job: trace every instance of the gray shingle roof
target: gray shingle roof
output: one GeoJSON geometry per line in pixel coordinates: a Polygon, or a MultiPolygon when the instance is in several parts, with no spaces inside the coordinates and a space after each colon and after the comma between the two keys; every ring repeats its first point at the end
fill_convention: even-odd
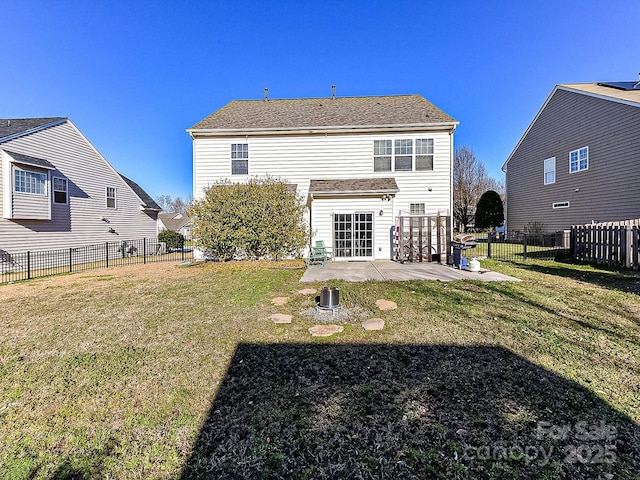
{"type": "Polygon", "coordinates": [[[145,208],[152,210],[162,211],[162,209],[138,184],[121,174],[119,174],[124,181],[129,185],[136,194],[142,201],[145,208]]]}
{"type": "Polygon", "coordinates": [[[370,179],[350,179],[328,180],[311,180],[309,191],[310,194],[358,194],[362,195],[367,193],[374,194],[395,194],[399,190],[396,182],[394,178],[374,178],[370,179]]]}
{"type": "Polygon", "coordinates": [[[184,215],[179,215],[175,213],[160,213],[158,216],[164,225],[168,230],[179,231],[183,227],[191,222],[190,218],[184,215]]]}
{"type": "Polygon", "coordinates": [[[0,119],[0,142],[4,141],[6,137],[13,137],[14,135],[27,133],[50,124],[57,124],[67,120],[65,117],[48,117],[44,118],[33,118],[11,119],[0,119]]]}
{"type": "Polygon", "coordinates": [[[20,154],[6,150],[3,150],[8,154],[18,163],[37,167],[52,170],[54,170],[56,167],[48,161],[44,159],[37,158],[26,155],[20,154]]]}
{"type": "Polygon", "coordinates": [[[426,125],[436,123],[455,123],[454,119],[436,107],[420,95],[400,95],[396,96],[320,98],[310,99],[252,100],[237,100],[231,102],[195,125],[191,130],[210,129],[234,130],[251,129],[288,129],[322,127],[362,127],[404,125],[426,125]]]}

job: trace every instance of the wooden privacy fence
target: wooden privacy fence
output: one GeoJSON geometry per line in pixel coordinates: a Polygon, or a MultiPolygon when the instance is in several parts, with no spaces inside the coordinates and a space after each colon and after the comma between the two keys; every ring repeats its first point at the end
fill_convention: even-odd
{"type": "Polygon", "coordinates": [[[401,262],[424,262],[437,261],[446,262],[451,249],[451,220],[449,216],[441,215],[430,216],[426,215],[400,215],[396,220],[394,235],[394,260],[401,262]]]}
{"type": "Polygon", "coordinates": [[[577,260],[612,266],[631,268],[635,270],[639,268],[638,248],[639,244],[639,220],[634,221],[581,225],[574,225],[571,229],[571,254],[577,260]]]}

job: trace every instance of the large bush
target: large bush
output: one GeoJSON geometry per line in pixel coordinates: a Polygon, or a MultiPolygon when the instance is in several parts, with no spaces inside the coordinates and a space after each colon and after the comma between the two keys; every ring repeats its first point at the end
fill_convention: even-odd
{"type": "Polygon", "coordinates": [[[180,249],[184,247],[184,236],[180,233],[175,231],[169,230],[162,230],[158,235],[158,240],[161,242],[165,242],[168,249],[180,249]]]}
{"type": "Polygon", "coordinates": [[[203,198],[193,202],[187,213],[193,222],[192,235],[197,247],[201,248],[208,254],[221,260],[228,260],[236,258],[269,258],[277,260],[287,256],[297,256],[307,243],[309,234],[304,221],[304,205],[302,201],[286,182],[269,177],[251,179],[246,183],[217,182],[207,189],[203,198]]]}

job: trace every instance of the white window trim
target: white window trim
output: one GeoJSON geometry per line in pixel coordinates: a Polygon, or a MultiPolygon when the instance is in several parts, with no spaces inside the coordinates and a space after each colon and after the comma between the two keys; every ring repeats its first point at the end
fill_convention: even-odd
{"type": "Polygon", "coordinates": [[[544,175],[543,179],[544,185],[548,185],[556,183],[556,157],[551,157],[549,158],[544,160],[544,175]],[[553,171],[553,181],[547,182],[547,173],[551,173],[549,172],[553,171]],[[547,170],[547,164],[552,162],[553,166],[553,170],[547,170]]]}
{"type": "Polygon", "coordinates": [[[374,140],[372,144],[372,157],[373,161],[372,166],[373,173],[404,172],[433,172],[435,168],[435,137],[421,137],[417,138],[409,137],[397,138],[383,138],[374,140]],[[411,169],[396,170],[396,157],[408,157],[408,154],[400,154],[396,152],[396,140],[411,140],[411,169]],[[375,141],[384,141],[386,140],[391,142],[391,155],[375,155],[375,141]],[[417,156],[431,156],[432,160],[432,169],[417,169],[417,156]],[[381,157],[387,157],[390,156],[390,170],[375,170],[375,159],[381,157]],[[418,140],[430,140],[431,142],[432,153],[417,153],[418,145],[417,147],[418,140]]]}
{"type": "Polygon", "coordinates": [[[570,206],[570,202],[566,201],[568,202],[556,202],[552,204],[552,208],[555,209],[569,208],[570,206]]]}
{"type": "Polygon", "coordinates": [[[52,176],[51,184],[52,186],[52,200],[54,204],[61,205],[66,205],[69,203],[68,184],[68,179],[63,177],[57,176],[52,176]],[[55,193],[58,191],[62,191],[60,190],[56,190],[55,187],[55,181],[56,179],[64,181],[65,187],[65,202],[56,202],[55,197],[55,193]]]}
{"type": "Polygon", "coordinates": [[[249,175],[249,143],[232,143],[230,147],[230,155],[231,159],[230,168],[230,175],[234,176],[238,176],[249,175]],[[246,161],[247,165],[247,173],[234,173],[233,169],[233,165],[234,161],[246,161]],[[234,146],[246,146],[246,150],[241,148],[240,152],[236,151],[235,153],[234,150],[234,146]],[[237,157],[237,153],[244,153],[246,152],[246,156],[238,156],[237,157]],[[236,155],[234,158],[234,152],[236,155]]]}
{"type": "Polygon", "coordinates": [[[117,207],[117,188],[115,187],[107,187],[109,186],[105,187],[105,207],[111,209],[116,209],[117,207]],[[109,195],[109,188],[113,189],[114,196],[113,194],[114,205],[115,206],[111,207],[108,205],[109,195]]]}
{"type": "Polygon", "coordinates": [[[12,180],[12,189],[13,193],[20,195],[31,195],[41,197],[46,197],[48,194],[49,187],[48,189],[49,176],[48,172],[45,173],[25,168],[17,168],[15,165],[12,169],[11,182],[12,180]],[[44,184],[42,193],[32,192],[18,191],[16,183],[16,176],[17,172],[23,172],[41,176],[44,177],[44,184]]]}
{"type": "Polygon", "coordinates": [[[585,171],[589,169],[589,148],[590,147],[586,146],[570,151],[569,154],[569,172],[570,174],[577,173],[583,171],[585,171]],[[587,166],[584,168],[580,168],[580,151],[583,151],[581,150],[586,150],[587,156],[586,158],[587,162],[587,166]],[[577,170],[573,171],[572,172],[571,165],[572,161],[571,160],[571,154],[575,152],[576,153],[578,157],[577,164],[577,170]]]}

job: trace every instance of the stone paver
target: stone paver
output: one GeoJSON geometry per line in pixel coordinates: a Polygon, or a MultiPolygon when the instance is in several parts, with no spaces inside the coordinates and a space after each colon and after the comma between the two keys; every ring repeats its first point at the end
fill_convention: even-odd
{"type": "Polygon", "coordinates": [[[333,335],[333,334],[342,332],[345,328],[342,326],[330,324],[328,325],[317,325],[308,329],[312,336],[324,337],[333,335]]]}
{"type": "Polygon", "coordinates": [[[372,318],[362,323],[362,325],[365,331],[369,331],[382,330],[384,327],[385,323],[383,319],[379,318],[372,318]]]}
{"type": "Polygon", "coordinates": [[[276,297],[271,300],[272,304],[280,306],[286,304],[289,298],[287,297],[276,297]]]}
{"type": "Polygon", "coordinates": [[[376,304],[380,310],[384,311],[397,309],[397,304],[394,302],[388,300],[382,299],[378,299],[377,301],[376,299],[376,304]]]}
{"type": "Polygon", "coordinates": [[[300,290],[296,293],[303,295],[311,295],[317,293],[317,290],[312,288],[307,288],[300,290]]]}
{"type": "Polygon", "coordinates": [[[270,317],[273,322],[277,324],[288,324],[292,322],[292,315],[283,314],[277,313],[278,314],[274,314],[270,317]]]}

